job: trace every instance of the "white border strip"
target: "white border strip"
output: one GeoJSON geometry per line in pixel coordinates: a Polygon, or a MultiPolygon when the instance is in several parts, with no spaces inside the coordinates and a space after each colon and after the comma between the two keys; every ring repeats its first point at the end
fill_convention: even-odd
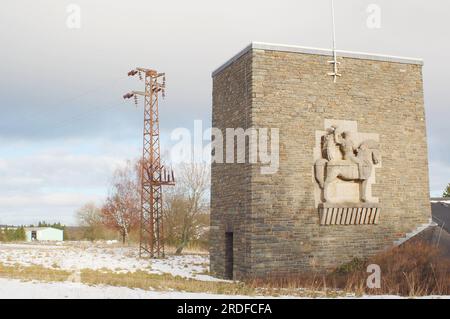
{"type": "MultiPolygon", "coordinates": [[[[275,44],[259,42],[253,42],[246,47],[222,65],[212,73],[212,77],[215,76],[245,54],[252,49],[260,50],[275,51],[309,54],[331,56],[333,55],[333,51],[329,49],[324,49],[289,45],[275,44]]],[[[398,63],[423,65],[423,60],[415,58],[393,56],[387,55],[375,54],[359,52],[346,51],[336,50],[337,55],[343,57],[361,59],[381,61],[398,63]]]]}
{"type": "Polygon", "coordinates": [[[406,234],[405,237],[399,239],[393,242],[396,247],[404,243],[417,235],[423,231],[427,229],[435,224],[432,219],[433,218],[430,218],[428,223],[423,224],[419,226],[414,230],[411,232],[406,234]]]}

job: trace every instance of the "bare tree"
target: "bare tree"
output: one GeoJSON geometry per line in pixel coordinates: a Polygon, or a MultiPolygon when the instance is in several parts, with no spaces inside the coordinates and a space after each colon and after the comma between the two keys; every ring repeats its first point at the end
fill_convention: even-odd
{"type": "Polygon", "coordinates": [[[88,202],[79,209],[76,211],[76,215],[78,222],[79,225],[85,227],[93,227],[98,225],[102,223],[101,209],[93,202],[88,202]]]}
{"type": "Polygon", "coordinates": [[[101,208],[97,206],[94,202],[88,202],[76,211],[76,215],[78,222],[78,224],[84,228],[83,238],[87,239],[92,240],[98,239],[103,237],[104,226],[102,222],[101,208]]]}
{"type": "Polygon", "coordinates": [[[140,213],[140,199],[138,182],[139,180],[139,174],[138,165],[134,165],[130,162],[123,168],[117,169],[113,177],[113,181],[111,190],[102,209],[102,218],[105,225],[120,232],[124,244],[127,240],[131,230],[138,226],[140,213]]]}
{"type": "Polygon", "coordinates": [[[199,163],[189,163],[180,165],[177,169],[177,186],[172,190],[168,190],[165,200],[165,226],[167,239],[175,243],[177,247],[176,254],[181,254],[183,250],[189,243],[193,239],[199,236],[207,226],[204,222],[206,219],[200,216],[208,213],[208,193],[210,182],[210,175],[209,166],[199,163]]]}

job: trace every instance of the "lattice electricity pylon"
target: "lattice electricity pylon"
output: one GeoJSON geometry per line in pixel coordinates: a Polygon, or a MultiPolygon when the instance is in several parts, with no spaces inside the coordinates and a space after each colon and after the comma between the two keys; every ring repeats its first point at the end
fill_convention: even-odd
{"type": "Polygon", "coordinates": [[[144,96],[144,119],[143,142],[143,149],[141,165],[141,204],[140,227],[140,238],[139,257],[164,258],[165,251],[164,250],[162,200],[162,185],[175,185],[174,175],[173,170],[164,168],[161,164],[160,148],[159,113],[159,93],[164,97],[165,90],[165,74],[150,69],[136,68],[128,73],[129,77],[138,74],[140,79],[145,81],[145,92],[133,91],[124,95],[124,98],[130,98],[140,96],[144,96]]]}

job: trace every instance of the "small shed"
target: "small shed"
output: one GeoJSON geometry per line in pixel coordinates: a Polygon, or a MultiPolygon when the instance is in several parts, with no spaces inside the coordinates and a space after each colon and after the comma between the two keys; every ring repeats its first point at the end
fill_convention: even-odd
{"type": "Polygon", "coordinates": [[[30,242],[33,241],[63,241],[63,230],[58,229],[50,227],[29,227],[25,228],[25,233],[26,241],[30,242]]]}

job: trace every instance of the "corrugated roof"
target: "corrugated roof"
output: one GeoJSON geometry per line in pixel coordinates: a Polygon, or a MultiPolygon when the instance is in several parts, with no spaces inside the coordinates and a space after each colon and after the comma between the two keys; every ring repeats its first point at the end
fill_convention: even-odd
{"type": "Polygon", "coordinates": [[[27,231],[35,231],[49,229],[58,230],[62,231],[63,230],[51,227],[25,227],[23,228],[27,231]]]}

